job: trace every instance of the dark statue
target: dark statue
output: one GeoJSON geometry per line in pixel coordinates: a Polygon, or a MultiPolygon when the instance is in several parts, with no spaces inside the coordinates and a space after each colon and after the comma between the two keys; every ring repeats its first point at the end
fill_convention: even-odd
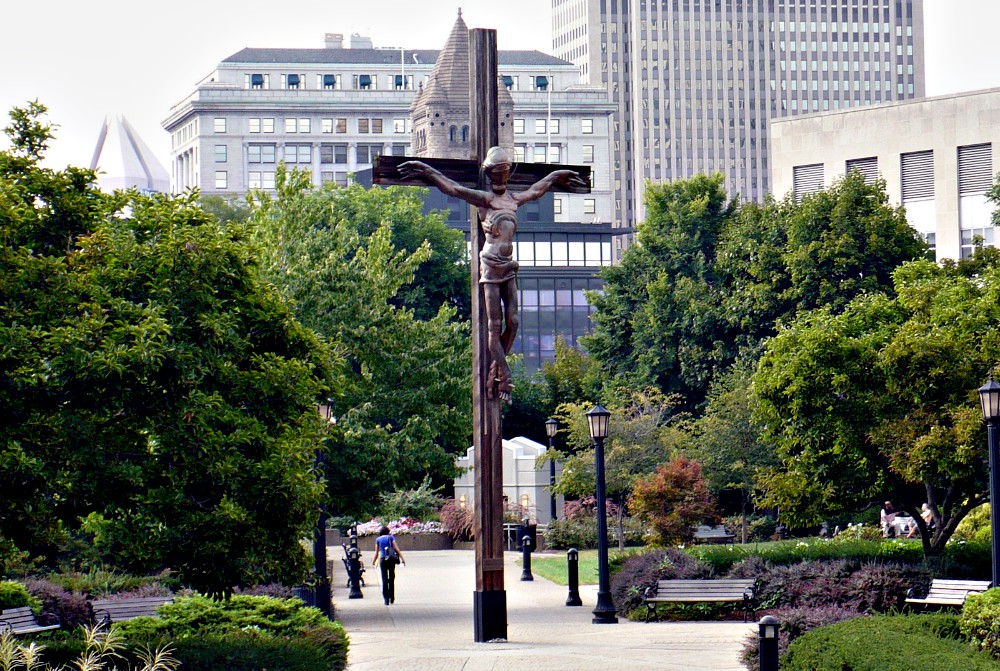
{"type": "Polygon", "coordinates": [[[490,182],[490,191],[470,189],[452,180],[433,167],[420,161],[406,161],[398,166],[399,173],[406,178],[419,178],[435,186],[446,194],[459,198],[478,208],[485,242],[480,254],[480,282],[483,287],[488,326],[488,346],[490,355],[488,397],[510,402],[512,390],[511,375],[506,356],[512,349],[518,326],[518,308],[517,261],[513,259],[515,236],[518,228],[516,211],[522,204],[536,200],[557,185],[588,188],[588,183],[574,170],[555,170],[520,192],[510,192],[507,187],[512,162],[504,148],[493,146],[487,153],[481,168],[490,182]]]}

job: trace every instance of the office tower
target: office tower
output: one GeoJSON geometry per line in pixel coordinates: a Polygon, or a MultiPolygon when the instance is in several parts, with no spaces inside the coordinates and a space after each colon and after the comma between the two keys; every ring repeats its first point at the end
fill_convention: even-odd
{"type": "Polygon", "coordinates": [[[552,0],[554,54],[580,66],[585,81],[606,86],[617,109],[612,121],[612,179],[615,190],[614,219],[618,225],[630,225],[644,217],[642,201],[645,180],[668,181],[717,170],[725,175],[727,191],[748,200],[760,200],[769,191],[768,134],[770,120],[794,115],[911,99],[924,96],[923,0],[552,0]]]}

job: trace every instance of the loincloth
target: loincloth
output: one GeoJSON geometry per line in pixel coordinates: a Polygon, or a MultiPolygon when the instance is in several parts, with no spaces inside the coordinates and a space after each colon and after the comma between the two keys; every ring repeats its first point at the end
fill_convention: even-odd
{"type": "Polygon", "coordinates": [[[519,267],[518,261],[486,252],[480,254],[480,278],[479,282],[483,284],[502,284],[512,279],[516,278],[519,267]]]}

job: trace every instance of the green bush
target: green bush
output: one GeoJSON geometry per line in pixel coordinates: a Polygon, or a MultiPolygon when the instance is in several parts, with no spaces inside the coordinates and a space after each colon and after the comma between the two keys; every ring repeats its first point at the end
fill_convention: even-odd
{"type": "Polygon", "coordinates": [[[47,637],[51,632],[28,641],[7,631],[0,633],[0,669],[12,671],[73,671],[77,670],[124,671],[174,671],[178,666],[178,659],[161,645],[139,649],[130,649],[117,630],[100,630],[93,627],[79,628],[71,635],[67,632],[60,632],[56,637],[47,637]]]}
{"type": "Polygon", "coordinates": [[[286,636],[279,636],[259,631],[243,631],[211,636],[181,639],[174,644],[174,657],[182,663],[181,669],[195,669],[199,671],[255,671],[263,669],[270,671],[341,671],[345,665],[344,660],[332,657],[313,641],[308,638],[297,639],[286,636]]]}
{"type": "MultiPolygon", "coordinates": [[[[562,519],[550,522],[546,529],[545,536],[546,547],[557,549],[564,549],[575,548],[579,550],[588,549],[593,549],[597,547],[597,521],[596,516],[580,516],[570,519],[562,519]]],[[[644,530],[640,521],[634,518],[626,518],[624,524],[625,544],[631,546],[642,545],[644,530]]],[[[609,543],[616,545],[617,541],[614,537],[617,528],[613,519],[608,520],[609,543]]]]}
{"type": "Polygon", "coordinates": [[[957,617],[946,614],[863,617],[812,630],[791,643],[779,666],[784,671],[996,671],[996,664],[989,656],[977,651],[966,642],[959,639],[957,617]]]}
{"type": "Polygon", "coordinates": [[[25,585],[12,581],[0,581],[0,610],[30,606],[37,612],[41,605],[40,601],[30,595],[25,585]]]}
{"type": "Polygon", "coordinates": [[[960,620],[960,627],[962,634],[980,649],[989,653],[994,657],[1000,659],[1000,588],[993,588],[982,594],[970,595],[965,603],[960,620]]]}
{"type": "Polygon", "coordinates": [[[168,571],[148,576],[138,576],[103,568],[98,568],[83,572],[77,571],[50,574],[46,576],[47,580],[58,585],[71,592],[86,594],[95,599],[125,592],[140,592],[145,596],[170,594],[181,587],[177,579],[171,576],[168,571]]]}
{"type": "Polygon", "coordinates": [[[169,604],[165,604],[158,609],[158,617],[145,622],[140,619],[123,622],[122,626],[127,636],[140,621],[143,628],[151,626],[159,630],[168,632],[176,637],[221,633],[253,627],[279,634],[294,634],[307,626],[314,626],[329,622],[318,609],[307,607],[298,599],[247,595],[235,595],[227,601],[217,600],[202,596],[181,597],[169,604]]]}
{"type": "MultiPolygon", "coordinates": [[[[751,514],[747,516],[748,534],[747,538],[748,542],[760,542],[769,540],[775,534],[777,523],[775,519],[767,515],[751,514]]],[[[726,529],[735,536],[737,542],[742,542],[742,515],[734,515],[722,519],[726,529]]]]}
{"type": "Polygon", "coordinates": [[[407,518],[423,521],[438,520],[438,512],[445,500],[431,486],[430,479],[428,475],[417,489],[380,494],[379,517],[388,520],[407,518]]]}
{"type": "Polygon", "coordinates": [[[953,539],[957,541],[975,541],[989,543],[991,539],[991,512],[990,504],[986,503],[972,510],[958,525],[953,535],[953,539]]]}
{"type": "Polygon", "coordinates": [[[772,564],[785,565],[811,560],[849,559],[865,563],[900,563],[925,566],[937,577],[970,578],[990,575],[990,544],[957,541],[948,543],[942,556],[925,561],[921,543],[917,540],[894,539],[890,540],[842,540],[838,537],[833,539],[795,539],[777,542],[741,545],[704,545],[689,547],[687,551],[702,561],[713,566],[717,573],[725,573],[733,565],[751,557],[758,557],[772,564]]]}
{"type": "MultiPolygon", "coordinates": [[[[313,647],[313,655],[327,660],[327,668],[342,669],[346,664],[348,638],[340,624],[328,621],[318,609],[306,606],[297,599],[247,595],[235,595],[227,601],[218,601],[201,596],[183,597],[160,607],[156,618],[144,617],[119,624],[130,645],[149,644],[165,640],[179,642],[191,639],[211,639],[216,647],[233,648],[232,654],[251,659],[255,655],[268,655],[280,647],[281,639],[295,640],[313,647]],[[262,632],[259,646],[249,639],[236,636],[241,632],[262,632]]],[[[192,655],[212,656],[207,647],[197,647],[192,655]]],[[[269,665],[245,667],[248,669],[273,668],[269,665]]],[[[178,648],[178,659],[185,660],[182,651],[178,648]]],[[[229,666],[233,669],[245,668],[229,666]]]]}

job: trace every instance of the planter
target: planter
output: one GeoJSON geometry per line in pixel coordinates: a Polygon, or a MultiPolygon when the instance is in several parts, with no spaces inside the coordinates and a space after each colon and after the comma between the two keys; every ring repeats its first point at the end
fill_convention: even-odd
{"type": "MultiPolygon", "coordinates": [[[[395,536],[398,547],[404,552],[411,551],[443,550],[452,548],[452,541],[448,535],[441,533],[421,533],[419,534],[401,534],[395,536]]],[[[363,552],[375,552],[375,543],[377,536],[360,536],[358,540],[358,547],[363,552]]],[[[340,542],[347,543],[346,538],[340,542]]]]}

